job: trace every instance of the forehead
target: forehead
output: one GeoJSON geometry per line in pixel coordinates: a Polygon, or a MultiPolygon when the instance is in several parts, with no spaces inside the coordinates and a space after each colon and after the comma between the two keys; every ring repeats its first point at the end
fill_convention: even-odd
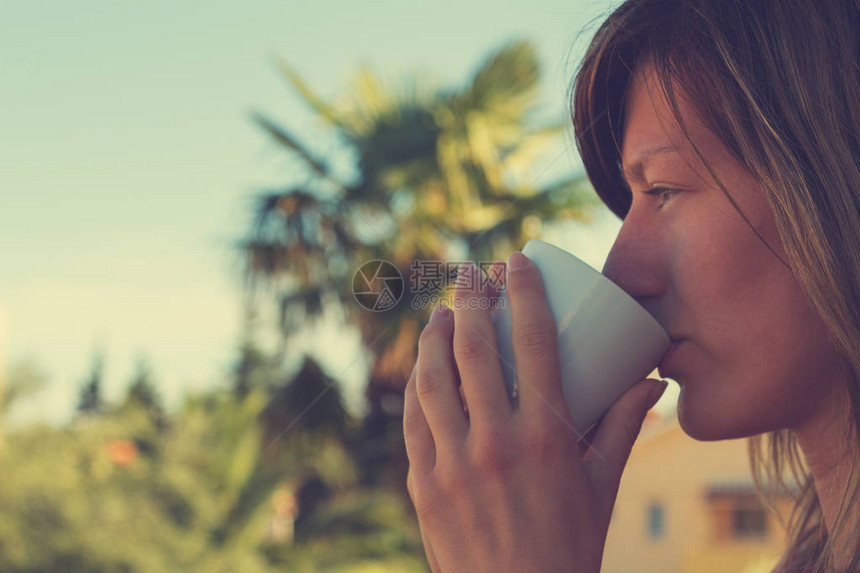
{"type": "MultiPolygon", "coordinates": [[[[699,173],[706,173],[699,169],[704,167],[674,116],[668,99],[652,66],[646,63],[636,69],[631,78],[624,102],[624,123],[622,133],[621,158],[623,169],[628,181],[644,178],[644,169],[649,162],[676,161],[682,160],[699,173]]],[[[672,86],[678,107],[689,135],[709,162],[727,151],[715,135],[708,130],[687,98],[679,83],[674,80],[672,86]]]]}

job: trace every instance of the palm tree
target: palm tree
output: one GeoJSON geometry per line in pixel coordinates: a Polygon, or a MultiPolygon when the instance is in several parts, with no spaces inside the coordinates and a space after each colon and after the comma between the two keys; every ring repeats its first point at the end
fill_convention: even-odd
{"type": "Polygon", "coordinates": [[[413,260],[442,261],[459,252],[473,260],[498,260],[536,234],[539,224],[566,219],[590,220],[597,203],[581,175],[538,188],[532,185],[534,168],[548,150],[559,153],[566,122],[535,126],[533,116],[538,107],[539,67],[534,47],[524,40],[504,45],[485,60],[462,89],[426,89],[413,79],[393,88],[368,69],[360,69],[343,97],[333,103],[322,100],[283,60],[278,64],[286,79],[317,116],[335,131],[354,158],[357,175],[349,180],[335,173],[330,161],[315,154],[288,130],[256,111],[254,120],[304,166],[306,180],[287,188],[262,194],[257,200],[253,230],[242,245],[250,291],[261,283],[275,288],[284,343],[318,317],[328,305],[341,310],[344,323],[357,326],[373,360],[367,390],[371,410],[366,421],[369,432],[385,442],[390,420],[401,417],[390,397],[400,397],[416,357],[417,339],[430,308],[415,311],[412,302],[417,293],[408,290],[399,304],[383,313],[362,309],[353,299],[352,276],[363,262],[381,258],[392,263],[408,278],[413,260]]]}

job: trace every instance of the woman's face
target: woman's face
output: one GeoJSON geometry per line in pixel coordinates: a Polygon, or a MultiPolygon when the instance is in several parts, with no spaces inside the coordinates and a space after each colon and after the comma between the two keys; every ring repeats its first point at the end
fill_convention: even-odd
{"type": "MultiPolygon", "coordinates": [[[[679,382],[678,420],[687,434],[699,440],[727,439],[805,425],[822,406],[836,379],[837,355],[827,341],[824,326],[793,274],[755,234],[709,175],[675,121],[650,66],[643,67],[644,75],[636,73],[625,103],[625,124],[622,136],[622,163],[633,194],[632,204],[602,272],[642,304],[657,319],[673,339],[683,339],[661,375],[679,382]],[[664,186],[678,191],[663,198],[642,193],[653,186],[664,186]],[[634,166],[650,150],[674,145],[678,150],[657,152],[645,159],[641,170],[634,166]]],[[[785,262],[786,257],[763,191],[749,173],[700,122],[677,88],[682,115],[694,141],[754,228],[785,262]]]]}

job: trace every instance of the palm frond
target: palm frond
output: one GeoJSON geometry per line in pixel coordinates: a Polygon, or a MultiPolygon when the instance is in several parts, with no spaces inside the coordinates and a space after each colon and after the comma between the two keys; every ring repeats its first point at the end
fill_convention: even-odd
{"type": "Polygon", "coordinates": [[[292,86],[309,106],[324,120],[331,125],[347,130],[347,125],[332,106],[327,103],[317,96],[298,74],[292,66],[280,57],[276,57],[275,62],[276,66],[292,86]]]}
{"type": "Polygon", "coordinates": [[[600,203],[595,194],[588,189],[583,178],[578,176],[563,180],[537,191],[530,190],[523,194],[511,194],[503,198],[499,205],[499,212],[494,222],[481,229],[471,229],[471,234],[468,239],[472,248],[492,252],[494,243],[513,239],[516,248],[521,248],[520,239],[523,234],[523,221],[530,216],[535,216],[544,223],[572,220],[591,222],[595,209],[599,207],[600,203]]]}
{"type": "Polygon", "coordinates": [[[513,145],[505,148],[501,153],[501,160],[502,168],[507,172],[518,174],[524,174],[535,166],[535,161],[550,149],[552,145],[560,142],[563,133],[567,126],[563,123],[558,123],[529,131],[513,145]]]}
{"type": "Polygon", "coordinates": [[[507,43],[484,62],[474,76],[468,95],[468,100],[472,108],[487,111],[492,111],[500,118],[505,118],[511,121],[520,121],[536,102],[539,77],[539,62],[533,45],[527,41],[521,40],[507,43]]]}
{"type": "Polygon", "coordinates": [[[271,135],[275,140],[299,156],[315,174],[328,181],[337,187],[342,189],[342,185],[333,181],[330,177],[329,170],[325,163],[313,156],[309,150],[297,141],[287,130],[273,122],[262,114],[255,111],[252,115],[252,119],[271,135]]]}

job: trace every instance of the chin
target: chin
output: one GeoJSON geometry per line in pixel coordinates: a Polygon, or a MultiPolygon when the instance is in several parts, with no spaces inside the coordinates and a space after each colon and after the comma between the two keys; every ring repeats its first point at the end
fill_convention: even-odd
{"type": "Polygon", "coordinates": [[[712,441],[745,438],[768,430],[755,428],[739,419],[737,411],[730,408],[716,407],[711,399],[706,404],[696,400],[696,394],[691,392],[682,386],[678,399],[677,408],[677,413],[679,424],[685,433],[692,438],[699,441],[712,441]]]}

